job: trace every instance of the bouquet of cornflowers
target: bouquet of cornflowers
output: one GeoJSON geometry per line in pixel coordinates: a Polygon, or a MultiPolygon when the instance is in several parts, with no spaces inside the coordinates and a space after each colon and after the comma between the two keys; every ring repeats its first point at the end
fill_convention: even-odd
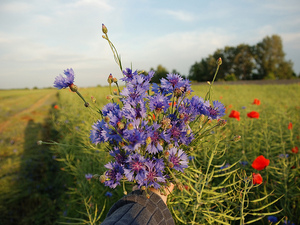
{"type": "MultiPolygon", "coordinates": [[[[119,56],[115,48],[108,38],[107,29],[103,24],[103,37],[108,41],[124,77],[119,80],[126,82],[124,87],[121,91],[118,84],[118,79],[110,75],[107,80],[110,86],[114,83],[118,86],[118,91],[107,98],[112,101],[98,111],[101,118],[91,126],[90,140],[94,144],[106,143],[113,160],[104,166],[109,169],[100,177],[100,181],[110,188],[115,188],[123,182],[132,182],[142,189],[154,188],[162,191],[172,183],[182,190],[184,186],[178,178],[179,173],[183,173],[189,164],[190,153],[193,149],[192,144],[201,131],[194,132],[192,128],[195,123],[204,121],[208,123],[212,120],[218,120],[215,126],[221,126],[226,123],[221,117],[225,115],[225,107],[220,101],[210,101],[210,90],[205,98],[197,96],[192,96],[191,82],[177,74],[167,74],[167,77],[160,80],[160,84],[151,84],[151,79],[156,72],[151,71],[147,74],[127,68],[123,70],[119,56]]],[[[59,89],[68,87],[82,98],[86,107],[90,106],[80,94],[77,87],[74,83],[74,72],[71,68],[64,71],[65,76],[59,75],[53,85],[59,89]]],[[[216,75],[222,61],[218,58],[216,75]]]]}

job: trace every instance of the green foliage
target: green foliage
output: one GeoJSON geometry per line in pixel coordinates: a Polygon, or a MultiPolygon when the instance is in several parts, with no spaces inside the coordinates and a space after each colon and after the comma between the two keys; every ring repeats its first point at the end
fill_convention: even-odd
{"type": "Polygon", "coordinates": [[[222,49],[218,49],[212,54],[191,66],[188,78],[192,80],[201,81],[208,81],[212,79],[214,71],[215,60],[221,57],[223,61],[222,66],[219,71],[217,79],[222,80],[229,74],[235,73],[236,77],[242,80],[264,79],[269,76],[270,73],[273,73],[276,79],[292,79],[295,75],[292,69],[293,65],[291,61],[286,61],[280,36],[276,35],[272,35],[271,37],[267,36],[260,42],[252,46],[245,44],[241,44],[235,47],[226,46],[222,49]]]}

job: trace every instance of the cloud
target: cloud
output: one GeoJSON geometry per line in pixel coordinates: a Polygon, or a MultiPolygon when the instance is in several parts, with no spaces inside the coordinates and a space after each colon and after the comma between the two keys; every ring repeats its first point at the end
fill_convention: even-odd
{"type": "Polygon", "coordinates": [[[109,11],[113,9],[113,7],[106,2],[108,1],[102,0],[80,0],[74,3],[73,4],[74,7],[93,7],[100,8],[102,10],[107,10],[109,11]]]}
{"type": "Polygon", "coordinates": [[[8,13],[22,13],[31,11],[33,9],[33,5],[29,4],[30,3],[20,2],[8,2],[6,3],[0,3],[0,11],[8,13]]]}
{"type": "Polygon", "coordinates": [[[176,10],[165,10],[167,11],[163,11],[168,15],[173,16],[175,19],[186,22],[191,22],[196,20],[197,18],[196,16],[189,12],[187,12],[179,10],[175,11],[176,10]]]}

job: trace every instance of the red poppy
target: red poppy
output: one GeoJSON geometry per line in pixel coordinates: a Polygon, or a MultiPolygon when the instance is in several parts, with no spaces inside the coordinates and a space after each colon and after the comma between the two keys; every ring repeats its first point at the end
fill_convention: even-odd
{"type": "Polygon", "coordinates": [[[233,110],[232,110],[229,116],[231,118],[236,118],[239,122],[240,120],[240,112],[233,110]]]}
{"type": "Polygon", "coordinates": [[[259,100],[255,98],[252,104],[260,105],[261,104],[260,100],[259,100]]]}
{"type": "Polygon", "coordinates": [[[263,179],[262,180],[262,176],[259,174],[252,173],[254,174],[252,174],[253,178],[253,182],[254,186],[256,184],[261,184],[263,179]]]}
{"type": "Polygon", "coordinates": [[[292,147],[292,152],[296,154],[300,151],[299,150],[297,146],[296,145],[293,149],[292,147]]]}
{"type": "Polygon", "coordinates": [[[270,161],[271,160],[267,159],[262,155],[258,156],[254,161],[253,160],[252,167],[257,170],[261,170],[268,166],[270,161]]]}
{"type": "Polygon", "coordinates": [[[59,109],[59,106],[58,105],[54,105],[54,109],[59,109]]]}
{"type": "Polygon", "coordinates": [[[291,130],[293,125],[292,125],[291,121],[288,126],[288,129],[291,130]]]}
{"type": "Polygon", "coordinates": [[[255,111],[252,111],[246,115],[250,118],[257,118],[258,120],[259,116],[259,113],[255,111]]]}

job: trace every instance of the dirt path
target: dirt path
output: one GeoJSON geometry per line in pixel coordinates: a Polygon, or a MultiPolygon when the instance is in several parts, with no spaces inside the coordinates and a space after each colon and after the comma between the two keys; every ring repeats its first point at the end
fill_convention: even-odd
{"type": "Polygon", "coordinates": [[[48,99],[54,95],[56,94],[54,93],[50,93],[44,96],[36,102],[35,103],[31,105],[27,108],[23,110],[8,118],[8,120],[4,122],[0,123],[0,134],[4,131],[6,127],[10,124],[12,120],[19,117],[23,114],[28,113],[30,113],[34,111],[43,105],[48,99]]]}

